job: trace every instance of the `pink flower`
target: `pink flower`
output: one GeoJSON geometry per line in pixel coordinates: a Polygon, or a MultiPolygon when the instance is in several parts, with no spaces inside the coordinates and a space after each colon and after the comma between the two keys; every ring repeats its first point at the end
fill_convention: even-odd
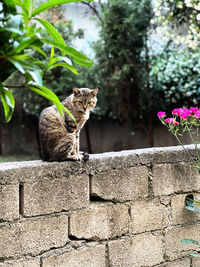
{"type": "Polygon", "coordinates": [[[198,112],[198,107],[191,107],[190,110],[193,114],[194,113],[198,112]]]}
{"type": "Polygon", "coordinates": [[[186,108],[180,108],[178,109],[174,109],[172,112],[172,114],[180,116],[180,118],[185,119],[187,119],[187,117],[192,115],[190,110],[186,108]]]}
{"type": "Polygon", "coordinates": [[[200,111],[197,111],[194,115],[194,117],[199,118],[200,118],[200,111]]]}
{"type": "Polygon", "coordinates": [[[161,111],[159,113],[158,111],[158,115],[157,113],[158,118],[162,118],[162,117],[166,116],[166,113],[161,111]]]}
{"type": "Polygon", "coordinates": [[[187,116],[191,116],[191,111],[189,109],[185,108],[177,108],[173,110],[172,109],[172,114],[175,115],[179,116],[184,119],[187,119],[187,116]]]}
{"type": "Polygon", "coordinates": [[[191,116],[191,111],[189,109],[185,108],[183,110],[183,114],[185,114],[187,116],[191,116]]]}
{"type": "Polygon", "coordinates": [[[185,113],[181,113],[183,114],[180,114],[180,118],[185,119],[187,119],[187,115],[185,113]]]}
{"type": "Polygon", "coordinates": [[[181,108],[178,109],[177,107],[176,109],[172,110],[172,114],[174,115],[178,115],[178,117],[181,113],[183,109],[181,108]]]}
{"type": "Polygon", "coordinates": [[[179,125],[179,122],[175,121],[175,118],[168,118],[164,120],[166,121],[165,122],[169,124],[178,125],[179,125]]]}

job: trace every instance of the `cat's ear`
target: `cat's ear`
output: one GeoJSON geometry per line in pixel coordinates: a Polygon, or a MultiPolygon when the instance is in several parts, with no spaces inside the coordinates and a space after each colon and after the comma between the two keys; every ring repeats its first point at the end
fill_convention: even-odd
{"type": "Polygon", "coordinates": [[[92,95],[96,96],[98,92],[98,91],[97,87],[95,90],[94,88],[91,92],[92,95]]]}
{"type": "Polygon", "coordinates": [[[80,90],[78,88],[74,88],[73,91],[73,92],[75,96],[79,94],[80,94],[80,90]]]}

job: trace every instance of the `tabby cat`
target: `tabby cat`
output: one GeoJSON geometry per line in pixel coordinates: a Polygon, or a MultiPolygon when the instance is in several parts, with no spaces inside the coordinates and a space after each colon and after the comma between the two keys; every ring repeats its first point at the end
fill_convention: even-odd
{"type": "Polygon", "coordinates": [[[76,119],[76,124],[73,120],[65,111],[61,117],[55,105],[44,109],[40,115],[39,124],[39,132],[41,152],[42,159],[45,161],[51,161],[80,160],[84,157],[79,153],[79,139],[80,131],[86,122],[89,118],[89,111],[95,107],[97,100],[96,96],[98,92],[98,89],[91,90],[87,88],[73,88],[73,94],[66,98],[62,103],[71,113],[76,119]]]}

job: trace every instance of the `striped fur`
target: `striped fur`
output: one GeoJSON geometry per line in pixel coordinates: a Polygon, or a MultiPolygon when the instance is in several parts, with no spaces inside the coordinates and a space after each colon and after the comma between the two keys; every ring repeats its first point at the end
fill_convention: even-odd
{"type": "Polygon", "coordinates": [[[61,116],[55,106],[48,107],[43,110],[40,116],[39,123],[39,131],[41,154],[43,161],[56,161],[77,160],[81,160],[83,156],[79,154],[79,139],[80,131],[86,122],[89,118],[89,111],[95,107],[97,100],[96,96],[98,89],[91,90],[87,88],[74,88],[73,94],[66,98],[62,103],[72,114],[76,120],[76,124],[73,120],[69,115],[65,113],[61,116]]]}

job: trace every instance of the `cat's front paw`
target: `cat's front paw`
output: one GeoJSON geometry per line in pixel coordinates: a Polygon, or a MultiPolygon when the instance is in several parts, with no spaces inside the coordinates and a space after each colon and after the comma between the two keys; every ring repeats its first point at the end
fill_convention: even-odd
{"type": "Polygon", "coordinates": [[[81,154],[77,155],[76,154],[77,160],[78,161],[80,161],[84,159],[83,155],[81,154]]]}
{"type": "Polygon", "coordinates": [[[76,161],[81,161],[83,159],[83,155],[69,155],[67,158],[67,160],[76,161]]]}

